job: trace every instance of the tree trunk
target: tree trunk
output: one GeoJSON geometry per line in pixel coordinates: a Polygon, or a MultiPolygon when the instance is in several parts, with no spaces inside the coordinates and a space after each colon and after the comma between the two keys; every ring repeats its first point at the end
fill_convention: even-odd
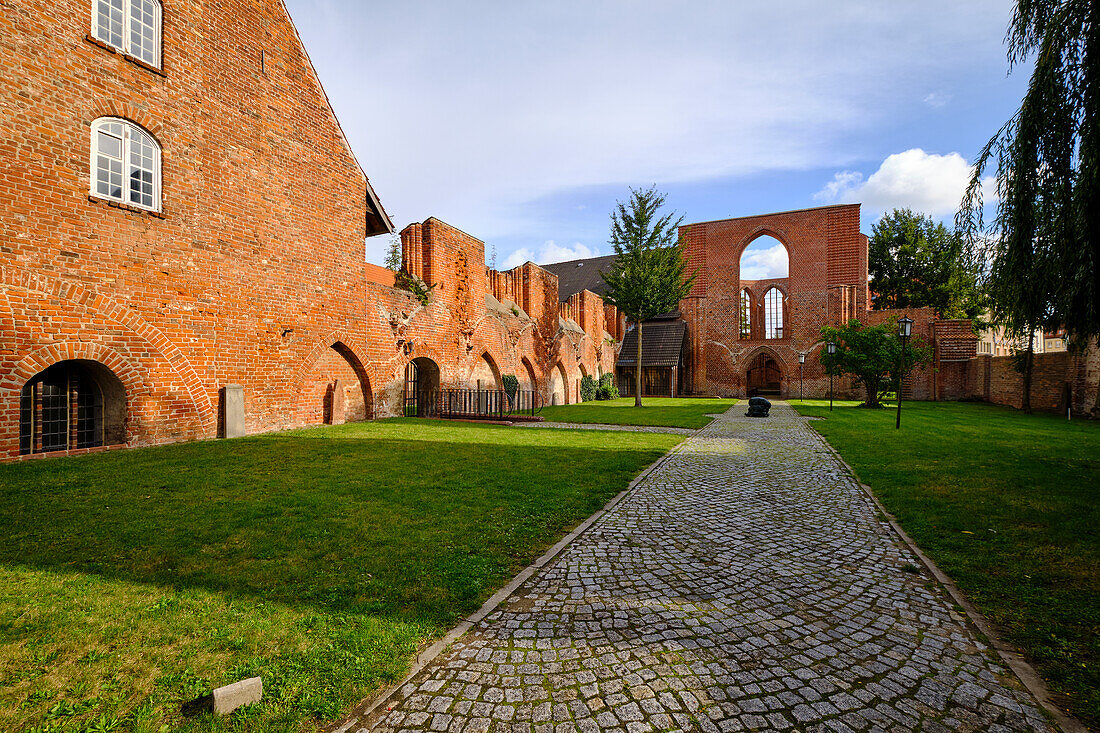
{"type": "Polygon", "coordinates": [[[866,402],[868,407],[874,408],[879,406],[879,385],[876,381],[873,385],[869,382],[865,382],[865,387],[867,395],[866,402]]]}
{"type": "Polygon", "coordinates": [[[635,407],[642,407],[642,395],[641,397],[642,388],[642,322],[636,323],[637,333],[636,364],[635,384],[636,388],[635,401],[635,407]]]}
{"type": "Polygon", "coordinates": [[[1027,414],[1032,414],[1031,401],[1031,389],[1034,361],[1034,329],[1030,329],[1029,340],[1027,350],[1025,354],[1024,372],[1023,379],[1024,380],[1022,402],[1022,410],[1027,414]]]}

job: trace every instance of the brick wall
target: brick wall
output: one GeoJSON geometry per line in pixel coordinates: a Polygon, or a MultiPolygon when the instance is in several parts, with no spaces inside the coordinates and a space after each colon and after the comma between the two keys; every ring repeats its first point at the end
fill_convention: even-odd
{"type": "MultiPolygon", "coordinates": [[[[1100,350],[1094,342],[1084,353],[1056,352],[1035,354],[1031,393],[1031,405],[1034,410],[1063,413],[1069,403],[1075,414],[1086,414],[1094,408],[1097,398],[1097,386],[1100,381],[1100,350]]],[[[1021,408],[1023,400],[1023,375],[1015,369],[1013,356],[994,357],[989,355],[979,355],[966,362],[966,379],[969,396],[998,404],[1021,408]]]]}
{"type": "MultiPolygon", "coordinates": [[[[859,205],[842,205],[686,225],[680,229],[689,268],[699,273],[691,294],[681,304],[681,312],[688,325],[690,384],[692,393],[746,396],[746,371],[762,354],[779,365],[782,396],[798,395],[801,387],[806,397],[826,397],[830,383],[820,363],[822,325],[840,325],[854,318],[868,324],[895,323],[903,311],[869,311],[867,237],[859,232],[859,205]],[[740,255],[758,236],[769,235],[785,244],[789,260],[788,278],[757,281],[740,279],[740,255]],[[765,295],[773,286],[783,292],[783,338],[765,338],[765,295]],[[751,295],[751,331],[748,338],[740,338],[740,295],[743,288],[751,295]],[[800,377],[798,353],[808,354],[800,377]]],[[[914,320],[914,334],[934,349],[934,365],[913,371],[903,389],[906,396],[915,399],[957,399],[967,394],[965,361],[974,353],[975,338],[969,332],[969,322],[938,321],[931,309],[916,309],[903,313],[914,320]]],[[[850,384],[849,378],[836,378],[833,385],[835,395],[860,399],[865,395],[850,384]]]]}
{"type": "Polygon", "coordinates": [[[0,170],[0,459],[18,455],[20,392],[30,379],[56,362],[75,359],[98,362],[116,375],[125,389],[125,442],[135,446],[215,436],[220,387],[242,384],[248,433],[397,412],[406,362],[420,355],[435,357],[448,384],[467,384],[482,376],[491,359],[499,373],[515,373],[545,392],[549,371],[558,364],[567,375],[610,368],[615,355],[602,348],[602,322],[582,334],[560,332],[555,277],[530,263],[505,274],[485,270],[482,243],[435,219],[409,227],[404,244],[406,260],[437,288],[428,307],[392,287],[392,273],[364,263],[364,237],[386,230],[387,221],[341,131],[284,7],[278,0],[180,0],[164,13],[162,69],[151,69],[87,39],[91,9],[87,0],[9,0],[0,16],[0,48],[6,72],[0,76],[0,137],[6,164],[0,170]],[[148,130],[162,149],[162,210],[155,214],[90,197],[90,125],[104,115],[124,118],[148,130]],[[491,307],[485,295],[505,291],[523,310],[520,316],[491,307]]]}

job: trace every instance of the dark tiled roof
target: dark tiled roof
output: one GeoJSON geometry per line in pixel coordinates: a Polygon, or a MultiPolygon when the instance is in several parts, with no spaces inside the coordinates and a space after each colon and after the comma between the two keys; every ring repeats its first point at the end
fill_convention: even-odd
{"type": "Polygon", "coordinates": [[[598,257],[543,265],[542,268],[556,275],[559,281],[559,301],[564,302],[572,295],[586,289],[602,297],[606,291],[606,284],[600,275],[600,271],[607,272],[611,267],[616,255],[598,257]]]}
{"type": "MultiPolygon", "coordinates": [[[[670,367],[679,365],[681,352],[686,334],[686,323],[681,320],[662,319],[647,321],[643,324],[642,349],[642,366],[665,366],[670,367]]],[[[617,363],[618,366],[634,366],[637,352],[637,329],[633,328],[625,334],[617,363]]]]}

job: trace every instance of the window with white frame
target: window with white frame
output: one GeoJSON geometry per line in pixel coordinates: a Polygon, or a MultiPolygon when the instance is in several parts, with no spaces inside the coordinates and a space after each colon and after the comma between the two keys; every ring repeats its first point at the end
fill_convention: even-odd
{"type": "Polygon", "coordinates": [[[92,124],[91,153],[91,192],[95,195],[156,211],[160,210],[161,158],[159,146],[150,134],[132,122],[116,118],[99,118],[92,124]]]}
{"type": "Polygon", "coordinates": [[[764,297],[765,323],[765,339],[778,339],[783,337],[783,293],[777,288],[773,287],[767,291],[764,297]]]}
{"type": "Polygon", "coordinates": [[[748,289],[742,289],[740,297],[739,324],[739,335],[741,339],[750,339],[752,334],[751,324],[752,302],[752,297],[748,289]]]}
{"type": "Polygon", "coordinates": [[[160,68],[161,24],[162,9],[158,0],[93,0],[92,21],[92,36],[99,40],[154,67],[160,68]]]}

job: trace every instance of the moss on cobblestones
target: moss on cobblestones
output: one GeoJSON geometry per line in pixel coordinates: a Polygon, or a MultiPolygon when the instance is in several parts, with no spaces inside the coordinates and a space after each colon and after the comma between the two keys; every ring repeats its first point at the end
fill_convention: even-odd
{"type": "Polygon", "coordinates": [[[839,403],[831,414],[823,401],[790,403],[807,416],[826,418],[810,424],[828,439],[914,539],[1028,658],[1060,697],[1059,702],[1092,727],[1100,729],[1100,500],[1100,423],[1041,414],[1027,415],[1005,407],[970,403],[904,403],[900,433],[894,429],[894,412],[850,409],[852,403],[839,403]]]}
{"type": "Polygon", "coordinates": [[[442,634],[554,541],[627,485],[631,478],[681,440],[666,434],[539,430],[399,419],[395,420],[0,466],[0,658],[0,730],[112,730],[293,731],[336,716],[381,684],[401,677],[418,645],[442,634]],[[264,703],[224,720],[180,717],[180,704],[216,686],[256,674],[264,678],[264,703]]]}

